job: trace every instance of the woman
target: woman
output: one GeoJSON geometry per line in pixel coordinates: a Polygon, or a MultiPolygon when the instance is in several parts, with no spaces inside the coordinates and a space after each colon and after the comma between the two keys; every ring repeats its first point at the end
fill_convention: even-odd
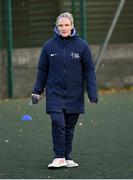
{"type": "Polygon", "coordinates": [[[74,129],[80,114],[84,112],[84,91],[86,85],[86,88],[89,100],[93,103],[97,103],[97,98],[96,79],[94,66],[90,50],[88,44],[82,39],[78,35],[75,30],[74,25],[72,14],[66,12],[61,14],[57,17],[55,29],[54,28],[55,35],[52,39],[48,40],[43,46],[40,57],[38,65],[38,72],[36,82],[34,88],[32,92],[32,97],[33,103],[37,103],[39,99],[45,88],[46,88],[46,112],[50,114],[52,127],[53,150],[55,155],[53,161],[48,166],[48,168],[59,167],[77,167],[79,164],[73,161],[71,156],[73,135],[74,135],[74,129]]]}

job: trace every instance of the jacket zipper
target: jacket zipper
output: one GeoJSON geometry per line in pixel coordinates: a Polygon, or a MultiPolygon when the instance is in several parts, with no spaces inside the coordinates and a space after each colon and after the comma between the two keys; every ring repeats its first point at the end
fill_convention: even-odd
{"type": "Polygon", "coordinates": [[[64,43],[64,71],[63,69],[64,73],[64,86],[63,90],[64,98],[64,103],[65,105],[65,101],[66,89],[66,76],[65,78],[66,74],[66,58],[65,60],[66,54],[66,48],[64,43]]]}

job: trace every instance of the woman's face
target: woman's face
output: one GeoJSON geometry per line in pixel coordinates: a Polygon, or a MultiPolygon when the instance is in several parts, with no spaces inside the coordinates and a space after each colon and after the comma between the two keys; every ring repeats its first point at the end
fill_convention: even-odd
{"type": "Polygon", "coordinates": [[[66,37],[71,35],[71,31],[73,27],[72,26],[70,19],[66,17],[63,17],[59,19],[58,22],[58,31],[60,32],[61,36],[66,37]]]}

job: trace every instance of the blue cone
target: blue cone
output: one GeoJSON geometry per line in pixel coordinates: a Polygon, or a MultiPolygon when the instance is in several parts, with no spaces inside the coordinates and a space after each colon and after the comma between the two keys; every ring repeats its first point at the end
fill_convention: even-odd
{"type": "Polygon", "coordinates": [[[26,121],[31,121],[32,119],[32,117],[30,115],[26,114],[23,116],[22,116],[21,120],[26,121]]]}

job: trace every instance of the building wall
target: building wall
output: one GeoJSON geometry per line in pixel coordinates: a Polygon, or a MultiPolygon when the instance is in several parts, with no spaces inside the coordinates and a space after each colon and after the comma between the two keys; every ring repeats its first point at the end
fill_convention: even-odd
{"type": "MultiPolygon", "coordinates": [[[[133,49],[133,44],[117,44],[113,45],[109,45],[109,46],[106,51],[97,73],[97,78],[99,86],[99,87],[110,88],[114,87],[117,88],[126,88],[132,86],[133,86],[133,54],[132,47],[133,49]]],[[[96,50],[97,49],[94,45],[92,50],[96,50]]]]}
{"type": "MultiPolygon", "coordinates": [[[[133,44],[118,44],[116,45],[109,45],[101,63],[97,72],[97,77],[98,87],[110,88],[114,87],[115,88],[121,88],[133,86],[133,53],[132,48],[133,50],[133,44]]],[[[36,69],[41,49],[42,48],[20,48],[18,49],[14,49],[13,54],[13,73],[14,97],[27,97],[31,95],[31,93],[36,77],[37,69],[36,69]]],[[[2,61],[0,57],[0,98],[5,97],[7,97],[7,85],[6,56],[4,61],[2,61]]],[[[99,49],[99,46],[95,45],[91,45],[91,47],[94,59],[95,59],[96,56],[99,49]]]]}

